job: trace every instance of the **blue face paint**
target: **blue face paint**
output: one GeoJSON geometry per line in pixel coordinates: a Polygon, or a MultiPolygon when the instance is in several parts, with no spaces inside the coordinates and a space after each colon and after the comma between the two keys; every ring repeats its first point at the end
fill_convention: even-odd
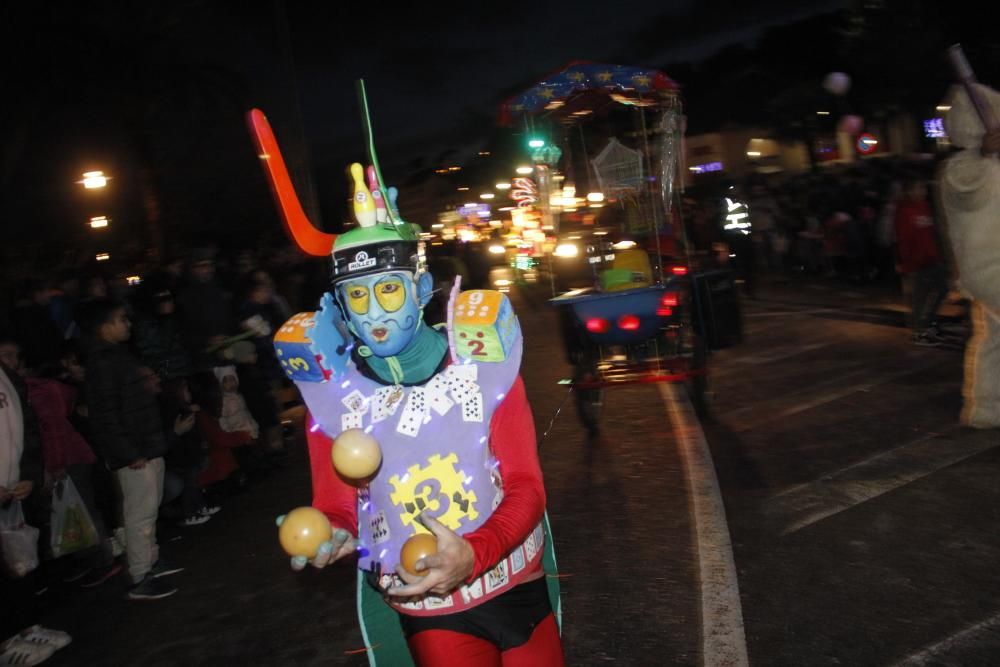
{"type": "Polygon", "coordinates": [[[356,336],[378,357],[389,357],[398,355],[412,340],[421,318],[421,309],[414,296],[414,281],[411,273],[404,271],[394,271],[345,281],[337,286],[338,298],[356,336]]]}

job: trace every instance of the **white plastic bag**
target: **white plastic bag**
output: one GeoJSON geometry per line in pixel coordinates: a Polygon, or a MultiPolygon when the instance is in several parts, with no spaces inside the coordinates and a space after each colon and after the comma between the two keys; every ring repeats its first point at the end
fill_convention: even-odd
{"type": "Polygon", "coordinates": [[[14,578],[21,578],[39,566],[38,546],[39,530],[25,523],[24,516],[20,501],[14,500],[8,505],[0,509],[0,550],[5,568],[14,578]]]}
{"type": "Polygon", "coordinates": [[[53,491],[50,544],[53,558],[58,558],[94,546],[98,543],[98,537],[94,523],[71,478],[67,476],[56,484],[53,491]]]}

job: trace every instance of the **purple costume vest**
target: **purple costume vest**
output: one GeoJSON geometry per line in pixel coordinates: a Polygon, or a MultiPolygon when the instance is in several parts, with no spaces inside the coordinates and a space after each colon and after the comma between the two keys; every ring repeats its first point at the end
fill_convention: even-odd
{"type": "MultiPolygon", "coordinates": [[[[452,364],[420,386],[387,386],[363,376],[351,361],[339,381],[296,383],[318,427],[332,437],[349,428],[360,428],[371,434],[380,445],[383,459],[380,469],[367,487],[358,490],[359,569],[369,570],[377,562],[381,568],[383,585],[390,585],[403,543],[418,532],[427,532],[415,518],[424,510],[455,532],[463,535],[476,529],[488,519],[503,497],[497,461],[490,452],[489,429],[493,414],[518,376],[523,343],[518,332],[505,359],[497,362],[471,362],[452,364]]],[[[420,615],[456,611],[475,604],[517,584],[543,549],[540,528],[491,572],[447,598],[427,597],[424,602],[395,605],[404,613],[420,615]]]]}

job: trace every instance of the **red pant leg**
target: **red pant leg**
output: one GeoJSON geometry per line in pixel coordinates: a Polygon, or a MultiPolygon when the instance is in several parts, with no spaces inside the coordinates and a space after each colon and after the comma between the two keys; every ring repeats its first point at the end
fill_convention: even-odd
{"type": "Polygon", "coordinates": [[[502,653],[502,667],[561,667],[565,664],[557,625],[554,615],[550,613],[535,629],[527,642],[522,645],[502,653]]]}
{"type": "Polygon", "coordinates": [[[493,643],[467,634],[446,630],[426,630],[415,634],[408,639],[408,646],[416,664],[420,667],[502,667],[500,652],[493,643]]]}

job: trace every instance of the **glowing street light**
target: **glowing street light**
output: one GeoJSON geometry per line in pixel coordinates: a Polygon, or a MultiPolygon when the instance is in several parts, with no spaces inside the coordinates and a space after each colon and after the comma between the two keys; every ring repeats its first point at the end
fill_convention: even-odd
{"type": "Polygon", "coordinates": [[[533,172],[533,168],[529,166],[521,166],[516,168],[516,173],[523,175],[531,174],[533,172]]]}
{"type": "Polygon", "coordinates": [[[101,171],[90,171],[83,173],[83,180],[77,182],[82,184],[87,189],[96,189],[105,187],[109,178],[101,171]]]}
{"type": "Polygon", "coordinates": [[[108,253],[98,253],[95,257],[96,261],[108,261],[110,258],[110,254],[108,253]]]}
{"type": "Polygon", "coordinates": [[[481,195],[480,193],[480,198],[484,200],[489,200],[494,199],[495,195],[492,193],[482,193],[481,195]]]}
{"type": "Polygon", "coordinates": [[[511,183],[507,182],[499,182],[495,184],[495,188],[499,190],[509,190],[511,187],[511,183]]]}
{"type": "Polygon", "coordinates": [[[89,226],[94,229],[102,228],[106,228],[109,224],[109,219],[105,216],[96,216],[90,218],[89,222],[89,226]]]}

